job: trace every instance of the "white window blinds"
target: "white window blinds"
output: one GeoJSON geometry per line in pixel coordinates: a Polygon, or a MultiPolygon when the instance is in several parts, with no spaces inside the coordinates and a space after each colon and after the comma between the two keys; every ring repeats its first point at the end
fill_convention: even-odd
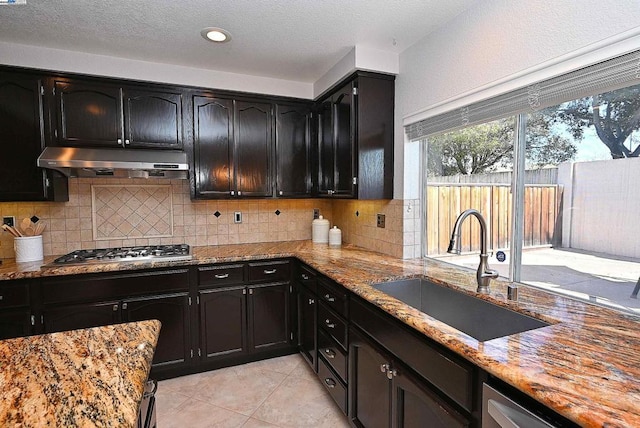
{"type": "Polygon", "coordinates": [[[486,122],[530,111],[535,111],[565,102],[622,88],[640,83],[640,51],[635,51],[630,53],[583,68],[515,90],[407,125],[404,130],[410,140],[418,140],[427,136],[451,131],[472,125],[486,122]]]}

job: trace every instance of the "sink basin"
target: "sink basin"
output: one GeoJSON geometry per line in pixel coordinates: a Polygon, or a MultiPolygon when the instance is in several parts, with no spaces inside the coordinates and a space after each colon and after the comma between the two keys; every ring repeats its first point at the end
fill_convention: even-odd
{"type": "Polygon", "coordinates": [[[506,308],[421,278],[414,278],[371,285],[376,289],[381,291],[478,340],[482,342],[550,325],[550,324],[532,317],[511,310],[506,308]]]}

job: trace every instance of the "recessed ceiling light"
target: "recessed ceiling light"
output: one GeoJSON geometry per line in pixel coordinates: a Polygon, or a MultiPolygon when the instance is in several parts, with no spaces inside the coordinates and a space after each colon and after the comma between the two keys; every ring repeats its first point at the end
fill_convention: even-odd
{"type": "Polygon", "coordinates": [[[201,31],[201,35],[207,40],[219,43],[229,42],[231,38],[231,34],[227,31],[221,28],[213,27],[207,27],[201,31]]]}

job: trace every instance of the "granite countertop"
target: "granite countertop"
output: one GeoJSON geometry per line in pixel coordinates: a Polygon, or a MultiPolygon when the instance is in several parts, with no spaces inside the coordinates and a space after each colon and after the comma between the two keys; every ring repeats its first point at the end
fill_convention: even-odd
{"type": "MultiPolygon", "coordinates": [[[[488,341],[481,342],[371,287],[373,283],[396,279],[420,276],[474,295],[476,287],[475,271],[432,260],[404,260],[368,251],[348,245],[335,249],[305,241],[288,242],[231,245],[193,248],[194,260],[179,262],[136,262],[40,269],[40,263],[19,265],[7,260],[0,267],[0,280],[173,266],[178,266],[282,257],[296,257],[423,334],[442,344],[485,370],[517,388],[582,426],[592,427],[625,427],[640,426],[640,320],[636,317],[525,286],[520,289],[518,303],[506,300],[507,281],[492,280],[491,294],[479,297],[550,322],[550,326],[488,341]]],[[[50,263],[52,256],[43,262],[50,263]]]]}
{"type": "Polygon", "coordinates": [[[2,395],[0,402],[0,426],[39,427],[43,426],[58,427],[66,426],[89,427],[136,427],[139,409],[160,329],[160,321],[153,320],[19,338],[0,341],[0,388],[2,395]]]}

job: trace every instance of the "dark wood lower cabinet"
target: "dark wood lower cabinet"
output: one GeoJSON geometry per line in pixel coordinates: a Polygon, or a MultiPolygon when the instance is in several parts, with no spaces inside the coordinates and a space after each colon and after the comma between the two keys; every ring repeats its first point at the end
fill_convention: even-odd
{"type": "Polygon", "coordinates": [[[235,355],[242,355],[247,353],[247,339],[244,333],[247,329],[246,298],[246,289],[243,285],[234,287],[205,290],[199,291],[200,315],[200,337],[202,360],[206,361],[222,357],[231,357],[235,355]]]}
{"type": "Polygon", "coordinates": [[[31,314],[31,312],[29,308],[25,309],[2,310],[0,313],[0,340],[2,340],[17,337],[27,336],[33,334],[33,328],[31,314]]]}
{"type": "Polygon", "coordinates": [[[117,301],[107,301],[109,302],[89,303],[50,307],[45,307],[42,312],[43,329],[44,333],[50,333],[69,330],[102,326],[116,323],[120,321],[120,303],[117,301]]]}
{"type": "Polygon", "coordinates": [[[289,283],[284,284],[268,284],[260,286],[252,286],[248,288],[249,296],[249,345],[251,350],[254,351],[271,348],[288,346],[291,340],[289,322],[289,283]]]}
{"type": "Polygon", "coordinates": [[[187,293],[169,295],[152,296],[122,301],[122,321],[131,322],[156,319],[162,323],[160,334],[154,356],[152,369],[156,371],[182,366],[190,362],[191,356],[191,337],[189,317],[189,298],[187,293]]]}
{"type": "Polygon", "coordinates": [[[316,296],[304,286],[298,284],[298,324],[299,344],[300,352],[310,365],[316,373],[317,371],[317,307],[316,296]]]}
{"type": "Polygon", "coordinates": [[[449,406],[422,380],[412,374],[409,369],[379,347],[355,328],[351,328],[350,333],[350,414],[353,424],[358,427],[374,428],[378,427],[411,428],[431,427],[436,428],[454,428],[471,426],[472,422],[449,406]]]}

